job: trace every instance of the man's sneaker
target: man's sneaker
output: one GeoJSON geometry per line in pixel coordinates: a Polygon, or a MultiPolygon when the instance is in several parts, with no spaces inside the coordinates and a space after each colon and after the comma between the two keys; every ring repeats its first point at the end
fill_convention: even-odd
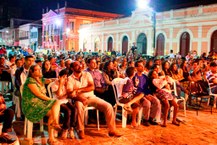
{"type": "Polygon", "coordinates": [[[70,138],[73,139],[74,139],[74,129],[72,127],[69,131],[70,138]]]}
{"type": "Polygon", "coordinates": [[[114,132],[109,132],[109,136],[112,137],[121,137],[122,135],[116,131],[112,131],[114,132]]]}
{"type": "Polygon", "coordinates": [[[0,143],[5,143],[10,144],[16,141],[16,139],[11,136],[12,135],[7,134],[5,135],[0,136],[0,143]]]}
{"type": "Polygon", "coordinates": [[[80,139],[84,139],[85,138],[85,134],[83,129],[82,131],[80,131],[79,130],[78,135],[80,139]]]}

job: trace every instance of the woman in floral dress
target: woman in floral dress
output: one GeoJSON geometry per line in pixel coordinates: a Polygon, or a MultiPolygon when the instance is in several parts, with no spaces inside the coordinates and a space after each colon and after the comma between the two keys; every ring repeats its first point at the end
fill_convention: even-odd
{"type": "Polygon", "coordinates": [[[30,68],[28,77],[25,83],[23,88],[22,99],[22,109],[24,114],[27,119],[34,123],[39,121],[44,118],[43,117],[47,115],[49,117],[48,122],[48,128],[49,138],[48,142],[52,144],[52,143],[56,142],[56,141],[53,134],[53,129],[58,129],[60,130],[61,128],[58,121],[59,115],[60,105],[59,101],[50,98],[46,96],[46,91],[45,84],[44,86],[45,81],[42,77],[42,74],[41,69],[39,65],[34,65],[30,67],[30,68]]]}

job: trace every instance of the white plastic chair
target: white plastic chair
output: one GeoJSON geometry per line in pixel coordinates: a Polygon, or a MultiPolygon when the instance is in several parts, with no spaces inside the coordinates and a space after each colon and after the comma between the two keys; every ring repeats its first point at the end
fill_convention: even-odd
{"type": "MultiPolygon", "coordinates": [[[[126,128],[127,122],[127,116],[128,112],[123,108],[125,104],[119,102],[119,98],[122,94],[123,85],[126,84],[127,79],[117,78],[116,78],[112,81],[112,85],[115,96],[116,103],[114,107],[115,109],[115,114],[117,113],[117,109],[119,105],[122,109],[122,128],[126,128]]],[[[138,115],[138,119],[137,120],[139,126],[141,124],[142,114],[142,108],[141,108],[138,115]]]]}
{"type": "MultiPolygon", "coordinates": [[[[185,98],[181,97],[179,98],[176,99],[177,104],[179,102],[183,102],[184,115],[186,118],[186,102],[185,98]]],[[[177,91],[176,87],[177,89],[176,85],[176,81],[174,81],[173,86],[173,90],[171,91],[173,91],[175,96],[178,96],[177,91]]]]}
{"type": "MultiPolygon", "coordinates": [[[[32,139],[33,127],[33,122],[29,121],[25,116],[24,127],[24,135],[27,135],[27,138],[32,139]]],[[[40,132],[43,132],[44,130],[43,124],[43,120],[44,119],[40,120],[40,132]]],[[[23,91],[23,85],[20,86],[20,92],[22,97],[23,91]]]]}
{"type": "MultiPolygon", "coordinates": [[[[213,96],[214,97],[213,104],[213,108],[216,108],[216,106],[217,94],[213,94],[211,91],[210,86],[209,87],[209,96],[213,96]]],[[[207,107],[209,105],[210,99],[209,97],[207,104],[207,107]]]]}
{"type": "MultiPolygon", "coordinates": [[[[97,120],[97,129],[100,130],[99,123],[99,110],[92,106],[89,106],[85,108],[85,122],[84,122],[86,126],[88,123],[88,110],[96,110],[97,120]]],[[[50,97],[53,97],[51,88],[52,86],[55,82],[53,82],[49,84],[48,87],[48,93],[50,97]]]]}
{"type": "Polygon", "coordinates": [[[1,87],[1,92],[3,95],[8,92],[9,82],[7,81],[0,81],[1,85],[0,83],[1,87]],[[7,90],[4,90],[5,89],[7,90]]]}
{"type": "Polygon", "coordinates": [[[85,108],[85,118],[84,122],[86,126],[88,123],[88,111],[91,110],[96,110],[97,120],[97,129],[100,130],[100,129],[99,125],[100,127],[99,120],[99,110],[92,106],[89,106],[85,108]]]}
{"type": "Polygon", "coordinates": [[[20,118],[21,116],[21,111],[20,100],[19,96],[16,96],[13,92],[13,101],[15,105],[15,114],[17,118],[20,118]]]}

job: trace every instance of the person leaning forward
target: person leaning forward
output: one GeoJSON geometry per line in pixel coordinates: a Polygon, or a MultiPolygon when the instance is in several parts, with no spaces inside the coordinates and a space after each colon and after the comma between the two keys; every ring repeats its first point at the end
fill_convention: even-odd
{"type": "Polygon", "coordinates": [[[70,97],[72,97],[75,101],[76,99],[75,105],[77,109],[78,113],[78,124],[77,128],[78,132],[78,136],[82,139],[85,138],[84,127],[84,119],[85,107],[89,106],[93,106],[100,111],[102,111],[105,115],[106,120],[109,131],[109,136],[119,137],[121,136],[116,130],[115,115],[112,106],[107,102],[101,99],[94,95],[94,83],[91,75],[89,72],[81,71],[81,66],[80,62],[76,61],[70,66],[72,66],[73,72],[68,78],[67,87],[67,91],[70,97]]]}

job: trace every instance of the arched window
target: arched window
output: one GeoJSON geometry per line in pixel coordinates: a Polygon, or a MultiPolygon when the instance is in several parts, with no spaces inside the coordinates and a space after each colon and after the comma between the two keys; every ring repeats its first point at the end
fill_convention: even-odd
{"type": "Polygon", "coordinates": [[[128,37],[126,36],[124,36],[122,42],[122,55],[126,55],[126,54],[128,50],[128,37]]]}
{"type": "Polygon", "coordinates": [[[165,43],[165,38],[163,34],[162,33],[158,35],[157,40],[157,48],[156,49],[157,55],[162,56],[164,55],[165,43]]]}
{"type": "Polygon", "coordinates": [[[190,36],[188,32],[185,32],[181,35],[180,40],[180,52],[181,56],[186,56],[188,53],[190,49],[190,36]]]}
{"type": "Polygon", "coordinates": [[[211,46],[210,51],[217,51],[217,30],[215,30],[211,37],[211,45],[210,48],[211,46]]]}
{"type": "Polygon", "coordinates": [[[112,52],[113,48],[113,41],[112,37],[109,37],[108,41],[107,45],[108,43],[107,47],[108,49],[107,50],[111,52],[112,52]]]}
{"type": "Polygon", "coordinates": [[[143,53],[141,54],[147,54],[147,38],[145,34],[143,33],[142,33],[138,36],[137,41],[137,50],[139,54],[143,53]]]}

